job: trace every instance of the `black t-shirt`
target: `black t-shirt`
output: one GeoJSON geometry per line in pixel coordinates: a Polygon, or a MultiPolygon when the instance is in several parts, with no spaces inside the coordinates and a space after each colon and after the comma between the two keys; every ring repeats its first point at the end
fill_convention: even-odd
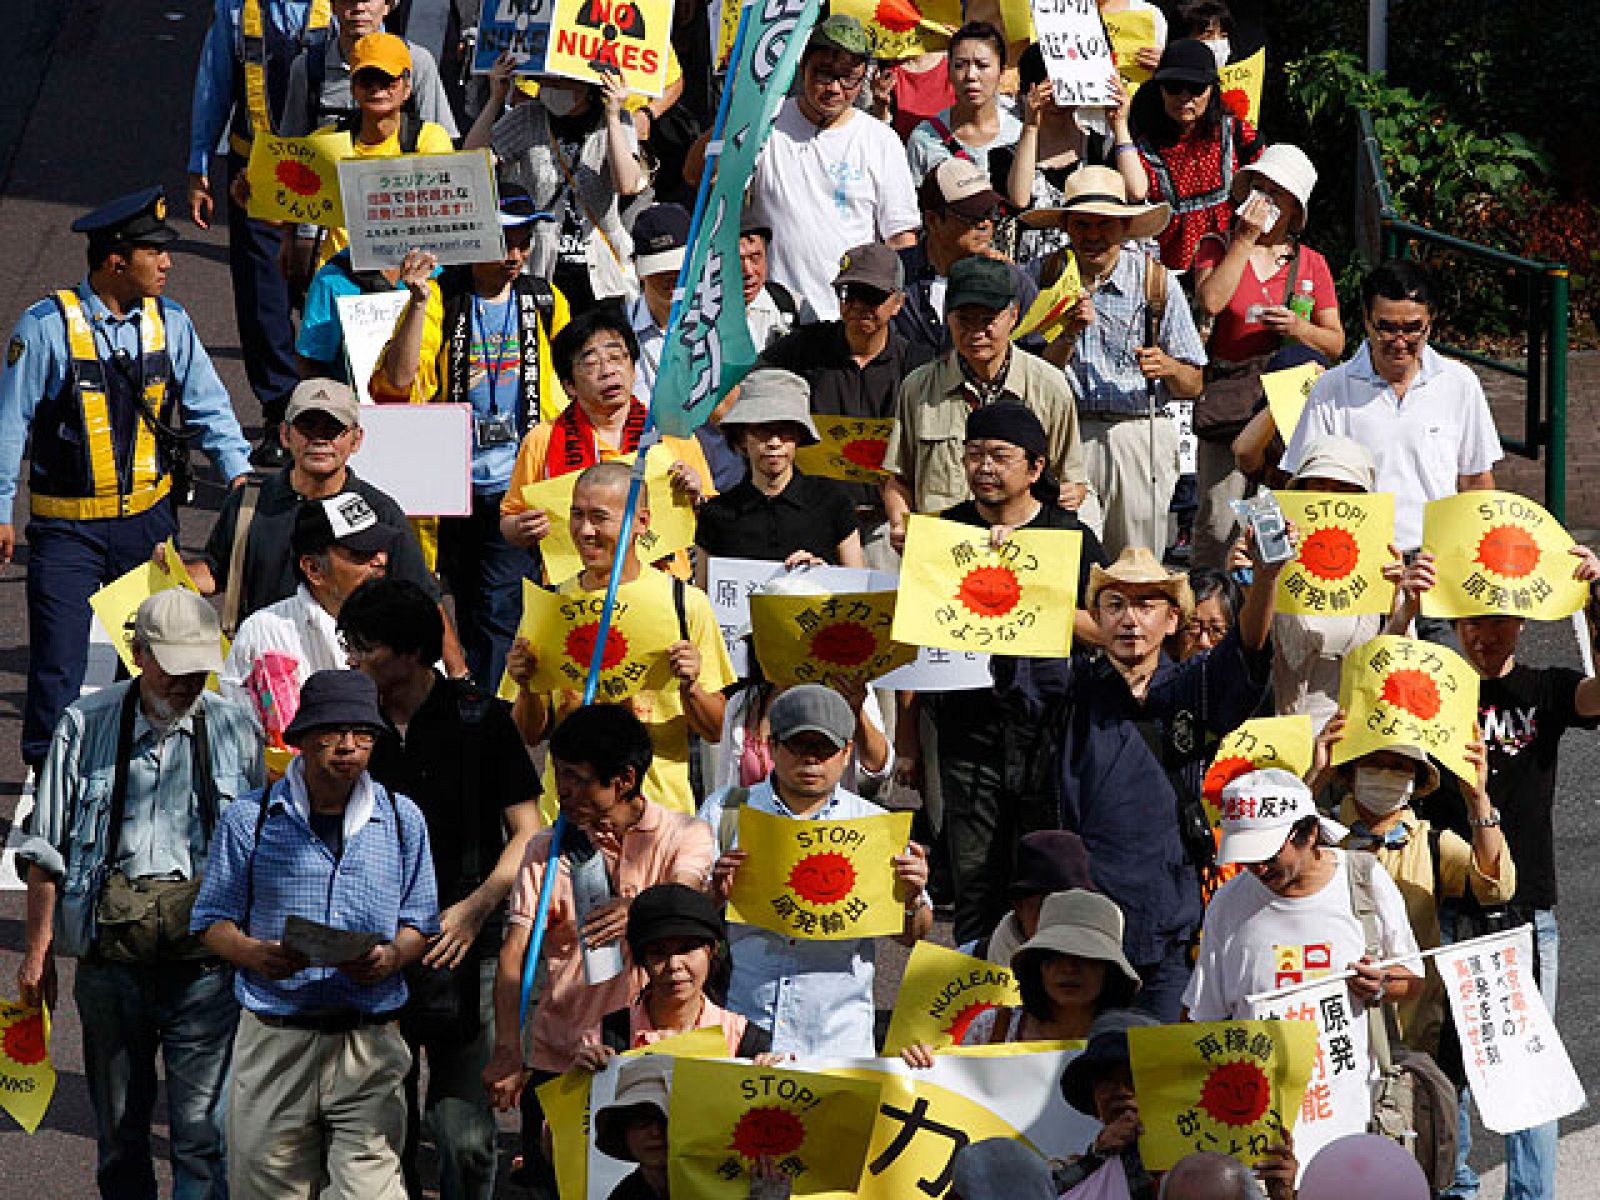
{"type": "Polygon", "coordinates": [[[608,1200],[663,1200],[646,1180],[642,1168],[638,1168],[627,1176],[609,1193],[608,1200]]]}
{"type": "MultiPolygon", "coordinates": [[[[291,542],[301,498],[290,485],[291,467],[262,480],[256,509],[247,537],[243,565],[243,590],[238,614],[240,621],[262,608],[294,595],[298,582],[291,542]]],[[[440,591],[402,509],[389,495],[358,478],[348,467],[342,491],[356,493],[365,499],[379,521],[400,531],[389,555],[388,576],[412,580],[437,600],[440,591]]],[[[201,556],[210,568],[219,592],[239,585],[228,577],[235,529],[244,487],[229,489],[201,556]]]]}
{"type": "MultiPolygon", "coordinates": [[[[409,723],[404,738],[392,726],[383,731],[375,745],[368,769],[372,777],[395,793],[411,798],[426,819],[441,908],[463,899],[492,873],[506,841],[502,823],[503,810],[534,799],[542,792],[539,780],[520,735],[503,703],[463,683],[436,675],[433,687],[409,723]],[[468,836],[476,837],[474,877],[465,877],[464,853],[468,836]],[[465,717],[475,709],[482,713],[474,728],[469,726],[465,717]],[[469,760],[476,778],[475,790],[468,769],[469,760]]],[[[485,932],[498,927],[498,916],[485,924],[485,932]]]]}
{"type": "Polygon", "coordinates": [[[809,476],[796,470],[786,488],[776,496],[767,497],[747,478],[733,489],[709,500],[699,511],[696,543],[707,555],[781,561],[797,550],[806,550],[829,563],[837,564],[839,543],[856,531],[854,508],[837,481],[809,476]]]}
{"type": "MultiPolygon", "coordinates": [[[[1575,691],[1586,676],[1568,668],[1534,668],[1518,664],[1503,678],[1481,681],[1479,716],[1489,754],[1491,801],[1501,814],[1502,831],[1516,868],[1519,887],[1513,902],[1532,908],[1551,908],[1557,901],[1553,816],[1559,743],[1569,727],[1596,729],[1600,719],[1580,717],[1574,707],[1575,691]]],[[[1422,814],[1470,839],[1465,803],[1458,788],[1449,783],[1421,802],[1422,814]]]]}

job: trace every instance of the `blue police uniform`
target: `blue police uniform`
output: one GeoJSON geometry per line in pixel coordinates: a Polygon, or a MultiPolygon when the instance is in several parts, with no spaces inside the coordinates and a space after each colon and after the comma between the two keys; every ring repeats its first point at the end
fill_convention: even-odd
{"type": "MultiPolygon", "coordinates": [[[[23,756],[33,766],[43,760],[60,714],[79,694],[86,665],[91,613],[87,601],[92,592],[149,559],[154,546],[178,530],[171,499],[173,453],[187,453],[170,433],[181,426],[198,441],[225,479],[248,473],[248,449],[226,391],[183,308],[156,297],[115,316],[85,280],[29,307],[15,326],[0,375],[0,524],[11,524],[23,454],[30,441],[27,601],[30,625],[30,658],[23,728],[23,756]]],[[[74,223],[73,230],[108,244],[163,245],[178,236],[165,222],[165,197],[157,187],[107,205],[74,223]]]]}
{"type": "Polygon", "coordinates": [[[273,115],[282,111],[293,61],[303,51],[322,54],[329,32],[329,0],[216,0],[213,19],[198,65],[192,100],[189,173],[210,177],[214,197],[220,189],[228,192],[229,261],[237,323],[247,375],[262,406],[269,438],[282,418],[291,392],[299,380],[288,286],[279,266],[281,235],[273,224],[251,219],[231,198],[232,177],[244,171],[254,132],[273,132],[273,115]],[[226,129],[227,133],[227,178],[214,178],[208,167],[226,129]]]}

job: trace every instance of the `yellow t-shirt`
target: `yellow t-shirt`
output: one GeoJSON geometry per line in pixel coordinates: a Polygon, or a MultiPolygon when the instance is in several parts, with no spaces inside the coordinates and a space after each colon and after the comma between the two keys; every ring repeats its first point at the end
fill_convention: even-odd
{"type": "MultiPolygon", "coordinates": [[[[676,812],[694,813],[698,806],[690,784],[688,726],[681,691],[675,683],[665,689],[636,692],[624,702],[650,731],[654,755],[644,783],[644,796],[676,812]]],[[[681,584],[688,638],[700,652],[701,666],[698,684],[707,693],[721,691],[736,679],[713,609],[705,593],[691,584],[681,584]]],[[[638,579],[619,587],[619,600],[668,613],[675,613],[674,577],[653,568],[645,568],[638,579]]],[[[582,703],[582,690],[561,690],[547,696],[555,722],[582,703]]],[[[557,795],[552,772],[547,762],[541,806],[549,820],[554,820],[557,795]]],[[[560,584],[559,593],[572,596],[585,594],[576,577],[560,584]]]]}
{"type": "MultiPolygon", "coordinates": [[[[447,131],[436,123],[424,122],[419,132],[416,154],[447,154],[455,152],[455,146],[447,131]]],[[[352,136],[353,157],[368,158],[402,157],[400,138],[398,132],[380,144],[367,144],[352,136]]],[[[328,229],[322,242],[317,266],[321,266],[349,244],[347,231],[342,227],[328,229]]],[[[335,127],[329,126],[317,132],[331,132],[335,127]]]]}

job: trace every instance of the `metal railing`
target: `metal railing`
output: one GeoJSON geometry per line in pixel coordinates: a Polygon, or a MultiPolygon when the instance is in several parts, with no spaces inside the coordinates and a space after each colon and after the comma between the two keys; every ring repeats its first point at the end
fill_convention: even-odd
{"type": "Polygon", "coordinates": [[[1505,450],[1530,459],[1544,459],[1545,505],[1558,520],[1565,522],[1566,484],[1568,309],[1569,272],[1566,265],[1532,260],[1459,238],[1404,220],[1394,208],[1383,166],[1382,149],[1368,111],[1358,111],[1360,138],[1357,227],[1364,254],[1385,259],[1411,256],[1418,246],[1436,248],[1445,254],[1502,270],[1516,278],[1526,302],[1519,314],[1519,332],[1526,336],[1526,356],[1520,363],[1445,344],[1432,343],[1443,354],[1525,382],[1522,437],[1500,437],[1505,450]]]}

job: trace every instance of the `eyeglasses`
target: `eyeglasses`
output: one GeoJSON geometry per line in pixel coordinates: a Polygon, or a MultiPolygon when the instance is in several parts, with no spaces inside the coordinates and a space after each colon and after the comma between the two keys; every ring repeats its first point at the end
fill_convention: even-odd
{"type": "Polygon", "coordinates": [[[322,748],[333,748],[349,738],[357,748],[371,748],[375,743],[377,735],[371,728],[362,726],[340,726],[326,728],[319,733],[317,743],[322,748]]]}
{"type": "Polygon", "coordinates": [[[858,283],[846,283],[839,288],[839,294],[842,304],[858,304],[864,307],[875,309],[886,302],[891,294],[870,286],[858,283]]]}
{"type": "Polygon", "coordinates": [[[384,91],[393,87],[402,80],[405,76],[391,76],[384,72],[374,69],[362,69],[350,77],[352,85],[370,91],[384,91]]]}
{"type": "Polygon", "coordinates": [[[1416,320],[1401,322],[1369,319],[1369,324],[1374,333],[1387,340],[1402,341],[1418,341],[1425,337],[1430,329],[1431,323],[1426,320],[1416,320]]]}
{"type": "Polygon", "coordinates": [[[1211,84],[1199,84],[1188,81],[1170,80],[1161,82],[1159,86],[1164,94],[1176,97],[1196,97],[1204,94],[1211,89],[1211,84]]]}
{"type": "Polygon", "coordinates": [[[1171,602],[1166,597],[1152,596],[1141,597],[1131,601],[1117,593],[1100,597],[1097,607],[1102,614],[1114,618],[1119,618],[1131,610],[1139,619],[1148,619],[1156,615],[1164,613],[1171,602]]]}
{"type": "Polygon", "coordinates": [[[990,447],[969,445],[964,448],[964,460],[967,466],[976,467],[987,461],[1001,468],[1013,467],[1025,461],[1026,453],[1019,449],[998,449],[990,447]]]}
{"type": "Polygon", "coordinates": [[[852,90],[861,86],[865,81],[867,69],[864,64],[847,74],[839,72],[831,68],[818,64],[811,67],[812,74],[819,85],[825,87],[837,82],[846,90],[852,90]]]}
{"type": "Polygon", "coordinates": [[[632,357],[628,352],[626,346],[620,343],[611,343],[589,349],[576,358],[574,365],[586,371],[594,371],[602,367],[619,366],[632,362],[632,357]]]}
{"type": "Polygon", "coordinates": [[[1184,626],[1185,633],[1195,640],[1206,639],[1213,642],[1220,641],[1229,631],[1229,625],[1223,621],[1209,622],[1194,620],[1184,626]]]}

